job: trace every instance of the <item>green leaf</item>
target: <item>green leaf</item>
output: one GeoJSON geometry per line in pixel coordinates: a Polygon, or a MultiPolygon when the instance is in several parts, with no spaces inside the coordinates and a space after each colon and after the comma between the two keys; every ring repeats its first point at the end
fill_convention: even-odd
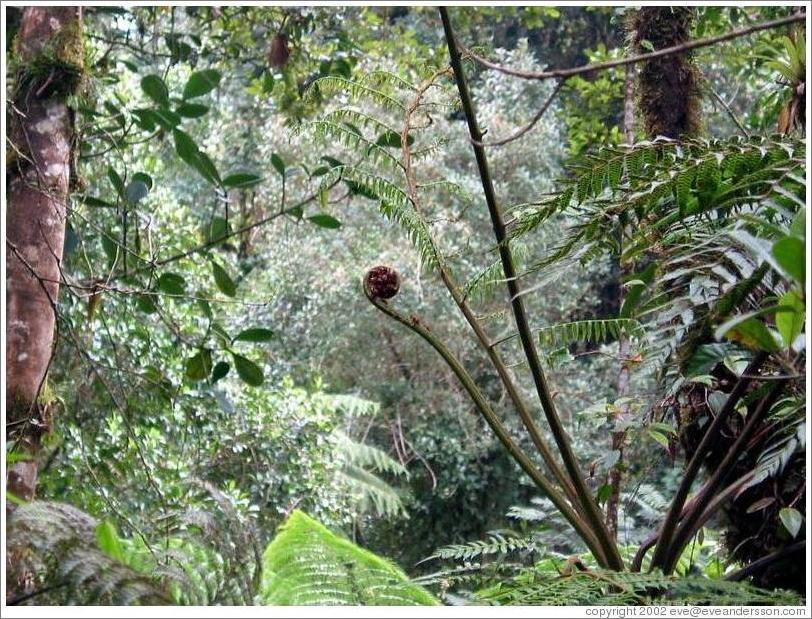
{"type": "Polygon", "coordinates": [[[263,178],[255,174],[241,173],[237,173],[228,176],[223,179],[223,185],[226,187],[232,187],[241,188],[253,186],[261,182],[263,178]]]}
{"type": "Polygon", "coordinates": [[[180,116],[174,112],[168,109],[160,109],[151,111],[151,118],[153,118],[157,124],[159,124],[166,129],[171,130],[178,126],[181,122],[180,116]]]}
{"type": "Polygon", "coordinates": [[[141,88],[147,96],[160,106],[165,107],[169,106],[169,93],[166,85],[161,77],[153,73],[142,78],[141,83],[141,88]]]}
{"type": "Polygon", "coordinates": [[[338,220],[331,216],[326,214],[318,214],[307,218],[307,219],[318,226],[330,229],[335,229],[340,228],[341,224],[338,220]]]}
{"type": "Polygon", "coordinates": [[[265,342],[269,341],[273,338],[274,333],[271,329],[256,327],[252,328],[246,329],[239,333],[234,339],[234,341],[261,342],[265,342]]]}
{"type": "Polygon", "coordinates": [[[212,371],[212,361],[211,350],[204,348],[186,361],[185,370],[185,376],[192,381],[198,381],[205,380],[212,371]]]}
{"type": "MultiPolygon", "coordinates": [[[[209,319],[213,319],[213,314],[210,303],[206,299],[202,298],[198,298],[196,301],[197,306],[200,308],[204,316],[209,319]]],[[[198,297],[203,293],[198,293],[198,297]]]]}
{"type": "Polygon", "coordinates": [[[649,436],[664,447],[664,448],[668,449],[670,444],[669,440],[667,436],[660,432],[655,430],[649,429],[648,432],[649,436]]]}
{"type": "Polygon", "coordinates": [[[165,293],[173,295],[181,295],[184,293],[186,282],[182,276],[176,273],[164,273],[158,278],[157,285],[158,289],[165,293]]]}
{"type": "Polygon", "coordinates": [[[116,171],[113,167],[109,166],[107,169],[107,175],[117,193],[121,198],[125,198],[125,188],[124,183],[120,175],[116,171]]]}
{"type": "Polygon", "coordinates": [[[286,168],[285,164],[281,157],[275,153],[271,155],[271,162],[273,166],[280,175],[284,177],[286,168]]]}
{"type": "MultiPolygon", "coordinates": [[[[376,145],[385,147],[400,148],[402,145],[401,135],[397,132],[387,131],[378,137],[376,141],[376,145]]],[[[410,147],[414,141],[414,136],[408,135],[407,143],[410,147]]]]}
{"type": "Polygon", "coordinates": [[[221,265],[214,261],[212,261],[212,269],[215,282],[219,290],[229,297],[234,297],[236,294],[236,285],[225,269],[221,265]]]}
{"type": "Polygon", "coordinates": [[[117,260],[119,253],[119,244],[108,234],[102,233],[101,240],[103,250],[108,259],[108,266],[112,267],[117,260]]]}
{"type": "Polygon", "coordinates": [[[247,358],[232,352],[233,363],[239,376],[246,384],[257,387],[263,384],[264,380],[262,369],[256,364],[247,358]]]}
{"type": "Polygon", "coordinates": [[[100,550],[110,557],[120,562],[125,562],[125,555],[124,550],[114,524],[110,520],[105,520],[97,525],[95,529],[95,535],[97,544],[100,550]]]}
{"type": "Polygon", "coordinates": [[[787,236],[777,241],[772,248],[772,254],[782,269],[790,276],[803,286],[805,282],[805,250],[803,241],[796,237],[787,236]]]}
{"type": "Polygon", "coordinates": [[[803,239],[805,238],[806,224],[806,208],[800,208],[793,221],[790,227],[790,235],[803,239]]]}
{"type": "Polygon", "coordinates": [[[690,377],[709,374],[712,369],[719,363],[723,361],[731,353],[731,345],[726,343],[714,343],[701,345],[697,350],[688,360],[685,365],[684,374],[686,377],[690,377]]]}
{"type": "Polygon", "coordinates": [[[603,484],[598,490],[596,498],[598,503],[601,504],[605,503],[613,494],[613,489],[611,485],[607,484],[603,484]]]}
{"type": "Polygon", "coordinates": [[[209,157],[199,149],[193,139],[186,133],[178,129],[173,129],[173,135],[177,154],[182,160],[195,169],[208,181],[215,185],[219,185],[221,181],[215,166],[209,157]]]}
{"type": "Polygon", "coordinates": [[[223,361],[219,361],[214,367],[212,372],[211,379],[212,383],[215,383],[225,377],[229,373],[230,369],[230,364],[223,361]]]}
{"type": "Polygon", "coordinates": [[[216,70],[210,69],[205,71],[196,72],[191,75],[184,88],[183,95],[184,100],[204,95],[218,87],[222,75],[216,70]]]}
{"type": "Polygon", "coordinates": [[[178,115],[185,118],[198,118],[203,116],[209,111],[209,107],[205,105],[192,103],[183,103],[174,110],[178,115]]]}
{"type": "Polygon", "coordinates": [[[153,295],[144,293],[136,296],[136,305],[139,310],[147,314],[151,314],[156,312],[158,308],[155,302],[153,295]]]}
{"type": "Polygon", "coordinates": [[[724,338],[739,342],[749,348],[771,352],[777,352],[780,348],[772,334],[763,322],[751,315],[745,315],[732,318],[716,329],[716,339],[724,338]]]}
{"type": "Polygon", "coordinates": [[[801,332],[803,328],[805,317],[805,305],[798,292],[792,290],[785,293],[779,300],[779,307],[789,308],[789,311],[777,312],[775,318],[777,328],[781,336],[786,348],[789,348],[801,332]]]}
{"type": "Polygon", "coordinates": [[[790,507],[780,509],[779,513],[779,517],[784,527],[793,539],[797,536],[803,523],[804,517],[797,509],[790,507]]]}
{"type": "Polygon", "coordinates": [[[212,218],[210,222],[206,225],[204,225],[202,233],[205,242],[209,243],[221,239],[231,233],[231,227],[229,223],[225,218],[217,216],[212,218]]]}

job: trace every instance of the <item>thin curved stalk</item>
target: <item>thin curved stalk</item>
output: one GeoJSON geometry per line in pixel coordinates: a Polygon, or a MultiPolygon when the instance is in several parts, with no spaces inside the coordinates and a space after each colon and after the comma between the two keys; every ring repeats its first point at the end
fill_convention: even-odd
{"type": "Polygon", "coordinates": [[[541,364],[525,309],[512,255],[507,237],[504,219],[496,198],[485,151],[481,145],[483,136],[478,124],[462,66],[460,54],[446,7],[439,8],[455,78],[465,115],[483,189],[498,247],[516,325],[540,401],[552,433],[585,515],[609,561],[608,567],[621,571],[624,565],[616,544],[608,532],[601,512],[587,486],[555,407],[541,364]]]}
{"type": "MultiPolygon", "coordinates": [[[[457,283],[439,255],[436,255],[438,271],[444,284],[487,354],[533,443],[551,474],[559,483],[573,506],[580,511],[584,511],[572,483],[561,467],[534,420],[509,371],[501,356],[460,290],[457,283]]],[[[440,75],[449,71],[447,69],[435,73],[418,88],[415,96],[406,108],[401,136],[401,145],[402,161],[406,184],[406,193],[413,203],[415,211],[419,217],[423,217],[420,197],[412,169],[409,137],[412,116],[419,106],[421,97],[440,75]]]]}
{"type": "Polygon", "coordinates": [[[513,439],[471,376],[449,349],[414,316],[407,317],[397,311],[385,301],[371,295],[368,289],[364,286],[365,295],[377,309],[405,326],[418,335],[433,347],[440,355],[461,383],[483,417],[508,452],[562,514],[578,533],[600,564],[607,565],[606,555],[590,527],[568,503],[566,499],[543,474],[524,451],[513,439]]]}

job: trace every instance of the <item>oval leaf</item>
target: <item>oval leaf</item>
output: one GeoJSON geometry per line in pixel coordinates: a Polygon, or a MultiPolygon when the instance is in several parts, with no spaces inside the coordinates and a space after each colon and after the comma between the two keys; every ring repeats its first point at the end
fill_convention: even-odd
{"type": "Polygon", "coordinates": [[[340,228],[341,224],[340,221],[329,215],[325,214],[320,214],[309,217],[308,216],[308,220],[317,225],[326,228],[331,229],[335,229],[340,228]]]}
{"type": "Polygon", "coordinates": [[[184,278],[180,275],[176,273],[164,273],[158,278],[157,285],[158,289],[165,293],[173,295],[181,295],[184,291],[186,283],[184,278]]]}
{"type": "Polygon", "coordinates": [[[236,285],[225,269],[216,262],[212,260],[212,269],[215,282],[219,290],[230,297],[234,297],[236,294],[236,285]]]}
{"type": "Polygon", "coordinates": [[[141,88],[147,96],[160,106],[165,107],[169,105],[169,94],[166,85],[161,77],[152,73],[142,78],[141,83],[141,88]]]}
{"type": "Polygon", "coordinates": [[[246,383],[252,386],[259,386],[264,382],[264,378],[262,370],[259,366],[245,357],[232,353],[235,368],[240,378],[246,383]]]}
{"type": "Polygon", "coordinates": [[[210,69],[193,73],[188,80],[183,92],[183,99],[188,99],[204,95],[218,87],[222,75],[216,70],[210,69]]]}
{"type": "Polygon", "coordinates": [[[281,157],[275,153],[271,155],[271,162],[274,167],[281,176],[284,176],[286,168],[285,164],[281,157]]]}
{"type": "Polygon", "coordinates": [[[789,348],[801,332],[803,328],[805,317],[805,305],[799,294],[795,291],[788,291],[779,299],[779,307],[785,307],[790,311],[776,312],[775,318],[776,326],[786,347],[789,348]]]}
{"type": "Polygon", "coordinates": [[[205,380],[212,371],[212,364],[211,351],[208,349],[201,349],[199,352],[187,360],[185,368],[185,376],[192,381],[198,381],[205,380]]]}
{"type": "Polygon", "coordinates": [[[775,243],[772,248],[772,254],[778,263],[785,272],[803,286],[805,280],[805,261],[804,257],[805,253],[804,244],[802,240],[796,237],[787,236],[775,243]]]}
{"type": "Polygon", "coordinates": [[[249,187],[259,183],[264,179],[257,175],[245,173],[237,173],[228,176],[222,180],[225,187],[233,187],[240,188],[249,187]]]}
{"type": "Polygon", "coordinates": [[[229,373],[230,369],[230,364],[226,362],[222,361],[216,364],[213,369],[211,377],[212,382],[214,383],[222,379],[229,373]]]}
{"type": "Polygon", "coordinates": [[[795,508],[788,507],[786,508],[782,508],[779,513],[779,517],[783,525],[792,538],[795,538],[798,534],[803,523],[803,515],[795,508]]]}
{"type": "Polygon", "coordinates": [[[259,342],[266,342],[271,340],[274,335],[273,331],[269,329],[256,327],[257,328],[250,328],[242,331],[233,339],[236,341],[259,342]]]}
{"type": "Polygon", "coordinates": [[[175,109],[176,114],[185,118],[197,118],[201,117],[207,113],[210,107],[201,104],[189,103],[183,103],[175,109]]]}

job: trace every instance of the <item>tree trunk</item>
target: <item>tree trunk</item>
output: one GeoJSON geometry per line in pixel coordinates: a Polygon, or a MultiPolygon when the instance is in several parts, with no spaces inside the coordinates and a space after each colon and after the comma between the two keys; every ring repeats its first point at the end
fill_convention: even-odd
{"type": "Polygon", "coordinates": [[[54,344],[55,314],[66,220],[66,206],[69,189],[74,131],[73,115],[66,102],[80,84],[83,67],[83,49],[81,33],[81,8],[36,6],[24,10],[12,62],[16,74],[10,118],[11,142],[7,159],[8,205],[6,224],[6,318],[6,382],[7,436],[23,459],[12,463],[7,472],[7,490],[20,499],[30,500],[34,497],[37,477],[37,457],[42,436],[50,429],[49,408],[41,396],[54,344]]]}

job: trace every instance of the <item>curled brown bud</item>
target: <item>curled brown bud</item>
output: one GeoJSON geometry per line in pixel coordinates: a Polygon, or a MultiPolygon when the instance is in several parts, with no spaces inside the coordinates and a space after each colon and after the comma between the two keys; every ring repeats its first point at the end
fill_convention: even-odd
{"type": "Polygon", "coordinates": [[[287,64],[290,54],[287,37],[283,34],[276,34],[271,41],[268,52],[268,62],[271,67],[276,69],[284,67],[287,64]]]}
{"type": "Polygon", "coordinates": [[[367,292],[372,298],[389,299],[393,297],[398,293],[400,285],[400,278],[397,272],[393,268],[386,266],[375,266],[366,273],[364,280],[364,285],[367,292]]]}

